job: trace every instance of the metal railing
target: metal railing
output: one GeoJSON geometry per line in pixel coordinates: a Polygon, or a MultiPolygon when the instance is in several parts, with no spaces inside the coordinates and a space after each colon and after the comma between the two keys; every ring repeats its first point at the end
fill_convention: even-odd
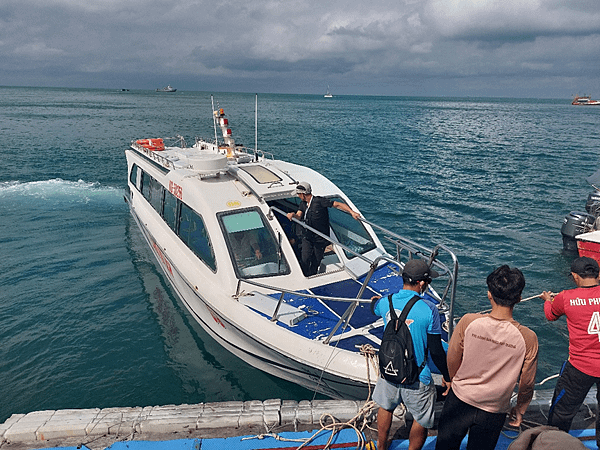
{"type": "Polygon", "coordinates": [[[160,151],[156,151],[150,150],[133,141],[132,140],[131,147],[140,152],[144,154],[151,159],[155,161],[164,167],[168,169],[174,169],[175,167],[172,161],[164,157],[160,153],[160,151]]]}
{"type": "MultiPolygon", "coordinates": [[[[393,244],[396,250],[396,258],[391,258],[385,255],[381,255],[372,260],[345,245],[294,218],[292,220],[308,230],[325,239],[332,244],[340,247],[346,251],[368,263],[370,268],[355,298],[329,297],[300,292],[267,285],[252,280],[240,279],[238,283],[236,295],[240,295],[241,282],[276,292],[282,292],[271,320],[275,322],[285,293],[303,297],[316,298],[323,300],[350,302],[350,304],[323,343],[328,344],[341,325],[349,323],[359,303],[370,303],[371,299],[361,299],[362,295],[367,287],[374,272],[382,262],[387,262],[397,266],[399,275],[403,266],[402,259],[405,251],[407,260],[422,256],[428,264],[438,270],[441,277],[447,277],[448,281],[441,296],[434,290],[430,288],[429,293],[439,301],[438,309],[442,312],[448,312],[448,334],[452,334],[454,317],[453,312],[456,289],[456,282],[458,274],[458,261],[454,253],[444,245],[440,244],[431,249],[405,238],[363,218],[358,219],[369,225],[380,232],[385,240],[393,244]],[[444,251],[451,260],[450,266],[438,258],[440,251],[444,251]]],[[[273,212],[286,216],[286,212],[272,205],[268,214],[269,221],[273,219],[273,212]]],[[[351,272],[352,277],[356,278],[351,272]]]]}

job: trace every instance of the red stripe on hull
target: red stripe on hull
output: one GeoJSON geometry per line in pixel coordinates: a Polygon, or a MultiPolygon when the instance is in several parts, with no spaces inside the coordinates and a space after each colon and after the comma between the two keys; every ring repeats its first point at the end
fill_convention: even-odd
{"type": "Polygon", "coordinates": [[[577,244],[579,256],[583,256],[590,257],[594,259],[600,263],[600,243],[578,240],[577,239],[577,244]]]}

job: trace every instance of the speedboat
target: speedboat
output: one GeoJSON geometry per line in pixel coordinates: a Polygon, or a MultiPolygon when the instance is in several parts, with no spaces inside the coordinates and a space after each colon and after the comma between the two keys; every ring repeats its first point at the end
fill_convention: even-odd
{"type": "Polygon", "coordinates": [[[600,101],[596,100],[591,100],[591,96],[575,96],[574,100],[572,101],[572,105],[600,105],[600,101]]]}
{"type": "Polygon", "coordinates": [[[581,256],[586,256],[595,259],[600,262],[600,169],[585,179],[595,190],[589,193],[585,206],[585,211],[572,211],[564,217],[561,229],[564,250],[570,253],[577,253],[581,256]]]}
{"type": "Polygon", "coordinates": [[[402,289],[402,268],[409,259],[422,258],[441,275],[424,295],[427,300],[437,305],[442,322],[446,324],[445,339],[452,330],[458,263],[455,254],[442,244],[427,247],[396,234],[362,217],[358,220],[337,208],[330,208],[330,232],[327,236],[295,219],[288,220],[286,213],[297,211],[300,201],[294,192],[299,181],[310,182],[314,194],[343,202],[358,211],[346,194],[327,178],[308,167],[277,159],[270,153],[236,144],[224,110],[213,107],[214,140],[196,139],[189,147],[183,137],[134,140],[126,151],[128,174],[128,191],[125,198],[132,214],[163,272],[181,301],[203,328],[226,349],[254,367],[333,398],[365,399],[377,378],[376,354],[383,332],[383,320],[372,314],[370,305],[372,296],[384,296],[402,289]],[[309,229],[330,241],[317,274],[307,277],[301,270],[296,243],[304,229],[309,229]]]}
{"type": "Polygon", "coordinates": [[[159,92],[175,92],[178,90],[170,85],[166,85],[168,86],[161,88],[157,88],[156,91],[159,92]]]}

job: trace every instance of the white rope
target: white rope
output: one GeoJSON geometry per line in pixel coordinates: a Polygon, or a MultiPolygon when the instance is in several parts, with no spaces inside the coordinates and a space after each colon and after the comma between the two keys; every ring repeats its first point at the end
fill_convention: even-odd
{"type": "MultiPolygon", "coordinates": [[[[543,294],[539,294],[520,300],[519,304],[520,303],[524,303],[523,302],[531,300],[537,298],[541,298],[541,295],[543,294]]],[[[493,311],[492,310],[492,308],[479,312],[483,314],[486,313],[493,311]]],[[[552,296],[555,295],[551,293],[552,296]]]]}
{"type": "Polygon", "coordinates": [[[295,450],[300,450],[311,442],[322,433],[328,431],[332,431],[327,442],[322,448],[329,449],[336,434],[341,430],[351,428],[356,432],[357,438],[357,443],[356,450],[371,450],[375,448],[374,444],[364,436],[364,432],[365,428],[375,431],[369,424],[369,420],[378,406],[375,402],[371,400],[371,389],[370,364],[375,369],[375,373],[379,376],[378,369],[375,359],[377,354],[374,348],[369,344],[363,344],[358,351],[365,356],[367,371],[367,382],[369,391],[367,399],[356,415],[346,422],[338,422],[331,414],[326,413],[321,416],[319,423],[321,428],[308,438],[296,439],[285,439],[275,433],[268,433],[242,438],[242,440],[255,439],[263,439],[266,437],[272,437],[276,440],[290,442],[301,442],[301,445],[295,450]],[[329,424],[324,423],[329,420],[329,424]]]}

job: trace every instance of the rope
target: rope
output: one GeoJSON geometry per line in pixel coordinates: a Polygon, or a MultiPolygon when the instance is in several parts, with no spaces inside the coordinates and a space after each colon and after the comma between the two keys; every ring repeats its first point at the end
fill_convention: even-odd
{"type": "MultiPolygon", "coordinates": [[[[314,389],[313,396],[312,400],[315,400],[317,392],[318,386],[320,386],[322,381],[325,370],[327,369],[333,358],[335,350],[336,350],[341,340],[342,339],[338,339],[336,342],[335,346],[332,347],[331,352],[328,359],[326,363],[322,369],[317,382],[317,387],[314,389]]],[[[343,334],[346,329],[349,325],[349,320],[343,327],[340,334],[343,334]]]]}
{"type": "MultiPolygon", "coordinates": [[[[530,428],[546,425],[546,424],[527,420],[523,419],[518,429],[519,430],[515,430],[508,427],[509,430],[514,431],[518,431],[516,436],[507,435],[505,431],[507,427],[504,427],[502,434],[509,439],[513,440],[519,437],[522,432],[530,428]]],[[[536,386],[540,386],[551,380],[560,376],[560,374],[554,374],[544,379],[540,382],[535,384],[536,386]]],[[[584,404],[587,408],[590,415],[583,420],[591,419],[596,417],[589,406],[590,405],[584,404]]],[[[539,405],[539,412],[547,421],[548,417],[544,413],[542,409],[541,405],[539,405]]],[[[514,392],[512,397],[513,399],[518,395],[514,392]]],[[[535,298],[534,296],[529,299],[535,298]]]]}
{"type": "MultiPolygon", "coordinates": [[[[330,449],[335,436],[340,430],[351,428],[356,432],[357,438],[357,443],[356,450],[370,450],[375,448],[374,444],[364,436],[364,430],[367,429],[377,431],[368,425],[373,421],[372,417],[378,406],[375,402],[371,400],[371,385],[370,366],[372,365],[377,376],[379,376],[378,365],[375,361],[377,353],[371,344],[362,344],[359,349],[360,353],[364,355],[367,368],[368,397],[364,404],[359,410],[356,415],[346,422],[340,422],[332,415],[328,413],[323,414],[319,421],[320,429],[315,432],[311,437],[299,439],[289,439],[283,438],[275,433],[268,433],[242,438],[242,440],[255,439],[263,439],[266,437],[271,437],[279,441],[294,442],[301,442],[301,445],[295,450],[300,450],[312,442],[323,432],[331,431],[332,432],[322,450],[330,449]]],[[[401,411],[402,416],[405,410],[401,411]]]]}
{"type": "MultiPolygon", "coordinates": [[[[518,303],[523,303],[523,302],[531,300],[537,298],[541,298],[541,295],[543,294],[539,294],[526,298],[527,299],[523,299],[518,303]]],[[[491,308],[486,310],[479,312],[483,314],[486,313],[493,311],[492,310],[491,308]]],[[[553,294],[551,293],[551,295],[555,295],[553,294]]]]}
{"type": "Polygon", "coordinates": [[[376,376],[379,377],[378,363],[375,363],[375,359],[377,355],[377,352],[371,344],[364,344],[359,347],[359,352],[365,356],[367,369],[368,396],[367,401],[370,401],[372,392],[371,391],[370,363],[372,365],[375,371],[376,376]]]}
{"type": "Polygon", "coordinates": [[[254,436],[243,437],[242,440],[257,439],[263,439],[266,437],[271,437],[279,441],[292,442],[302,442],[295,450],[299,450],[306,446],[316,439],[320,434],[327,431],[332,432],[322,450],[330,449],[336,433],[344,429],[351,428],[356,432],[357,438],[356,450],[363,450],[371,448],[370,442],[365,436],[363,432],[365,428],[369,428],[369,420],[377,406],[374,401],[367,401],[361,408],[355,416],[346,422],[339,422],[331,414],[326,413],[321,416],[319,423],[321,428],[308,438],[294,439],[290,439],[284,438],[275,433],[266,433],[254,436]],[[332,423],[325,423],[328,421],[332,423]]]}

